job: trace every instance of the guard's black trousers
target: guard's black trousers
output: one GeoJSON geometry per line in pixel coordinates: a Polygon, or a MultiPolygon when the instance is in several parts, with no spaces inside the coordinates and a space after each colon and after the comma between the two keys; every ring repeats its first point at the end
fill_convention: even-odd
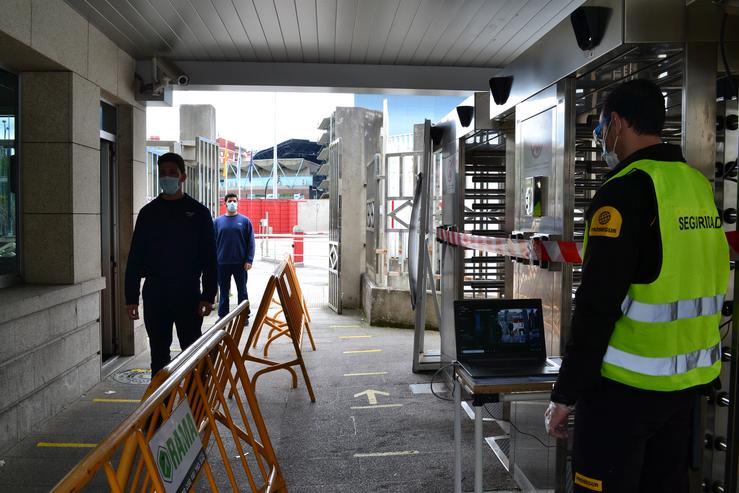
{"type": "Polygon", "coordinates": [[[677,392],[662,392],[644,391],[605,379],[602,388],[581,398],[576,406],[573,452],[574,492],[602,491],[609,493],[633,493],[640,492],[661,493],[688,493],[688,471],[690,459],[692,418],[695,403],[699,396],[699,389],[695,388],[677,392]]]}
{"type": "Polygon", "coordinates": [[[142,294],[144,309],[144,320],[151,352],[151,371],[153,376],[171,361],[170,352],[173,337],[172,326],[176,326],[177,334],[181,349],[184,350],[200,337],[203,318],[199,316],[199,307],[200,295],[199,282],[181,283],[163,283],[146,279],[142,294]]]}

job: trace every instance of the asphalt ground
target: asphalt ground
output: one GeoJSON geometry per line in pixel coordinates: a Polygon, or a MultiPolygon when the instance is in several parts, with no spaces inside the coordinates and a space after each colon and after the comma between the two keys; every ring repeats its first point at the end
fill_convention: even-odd
{"type": "MultiPolygon", "coordinates": [[[[314,353],[305,340],[303,354],[316,396],[316,403],[311,403],[301,376],[296,389],[291,388],[287,371],[273,372],[260,377],[257,384],[258,401],[290,492],[453,492],[453,404],[436,398],[427,390],[432,374],[414,374],[411,370],[413,333],[409,330],[368,326],[359,312],[338,315],[326,307],[312,307],[313,333],[317,347],[314,353]],[[374,405],[367,391],[376,391],[374,405]]],[[[149,355],[145,353],[125,362],[121,369],[97,385],[66,410],[42,425],[15,447],[0,457],[0,491],[25,492],[47,491],[77,463],[123,419],[134,410],[145,388],[149,355]],[[122,377],[125,370],[130,378],[127,384],[122,377]]],[[[485,491],[517,491],[515,483],[488,447],[484,447],[485,491]]],[[[465,491],[472,491],[473,443],[473,422],[463,414],[463,470],[465,491]]],[[[258,263],[250,274],[250,296],[255,306],[274,264],[258,263]]],[[[305,268],[298,271],[301,284],[318,288],[326,277],[325,270],[305,268]]],[[[291,342],[282,339],[271,346],[270,359],[287,360],[294,354],[291,342]]],[[[494,421],[485,421],[484,436],[497,436],[505,434],[494,421]]],[[[108,491],[100,476],[85,491],[108,491]]],[[[223,471],[215,470],[222,491],[230,490],[223,471]]],[[[427,333],[427,346],[438,345],[438,333],[427,333]]],[[[451,393],[440,385],[434,385],[442,397],[451,398],[451,393]]],[[[246,366],[251,375],[259,367],[250,363],[246,366]]],[[[267,336],[263,334],[257,350],[259,355],[267,336]]],[[[203,326],[208,328],[216,319],[211,316],[203,326]]],[[[196,490],[208,491],[202,480],[196,490]]],[[[233,456],[238,453],[229,442],[233,456]]]]}

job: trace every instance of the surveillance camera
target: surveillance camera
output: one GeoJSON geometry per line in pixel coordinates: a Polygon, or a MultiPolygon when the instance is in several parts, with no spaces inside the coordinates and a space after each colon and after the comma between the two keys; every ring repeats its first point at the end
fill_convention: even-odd
{"type": "Polygon", "coordinates": [[[190,79],[189,75],[185,74],[182,74],[177,77],[177,85],[182,86],[186,86],[190,84],[190,79]]]}

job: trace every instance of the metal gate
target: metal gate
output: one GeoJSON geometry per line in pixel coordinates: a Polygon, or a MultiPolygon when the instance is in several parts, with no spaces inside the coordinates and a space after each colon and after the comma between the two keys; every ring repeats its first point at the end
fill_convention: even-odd
{"type": "Polygon", "coordinates": [[[375,154],[372,160],[367,164],[366,171],[366,262],[374,276],[374,282],[383,285],[381,280],[383,271],[379,253],[381,243],[382,223],[380,222],[378,227],[378,221],[380,221],[380,203],[381,158],[379,154],[375,154]]]}
{"type": "Polygon", "coordinates": [[[408,228],[411,214],[416,176],[421,169],[422,152],[402,152],[385,154],[384,181],[384,228],[387,265],[385,271],[390,276],[399,277],[397,287],[407,286],[408,260],[407,256],[408,234],[408,228]]]}
{"type": "Polygon", "coordinates": [[[341,204],[342,200],[340,192],[341,168],[341,139],[337,139],[330,143],[328,160],[329,170],[329,198],[330,202],[329,225],[329,298],[328,302],[330,307],[338,313],[342,314],[341,293],[341,204]]]}

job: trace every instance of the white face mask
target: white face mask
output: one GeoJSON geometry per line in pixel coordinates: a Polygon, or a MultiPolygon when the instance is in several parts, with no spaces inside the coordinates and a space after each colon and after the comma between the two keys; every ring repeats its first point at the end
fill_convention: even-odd
{"type": "Polygon", "coordinates": [[[620,136],[617,136],[614,144],[614,148],[611,152],[607,150],[606,139],[607,135],[613,121],[610,121],[605,131],[602,140],[602,158],[605,162],[608,168],[612,170],[616,168],[620,162],[619,158],[615,151],[618,140],[620,136]]]}
{"type": "Polygon", "coordinates": [[[237,203],[235,202],[227,202],[226,205],[227,210],[231,213],[236,212],[237,208],[237,203]]]}

